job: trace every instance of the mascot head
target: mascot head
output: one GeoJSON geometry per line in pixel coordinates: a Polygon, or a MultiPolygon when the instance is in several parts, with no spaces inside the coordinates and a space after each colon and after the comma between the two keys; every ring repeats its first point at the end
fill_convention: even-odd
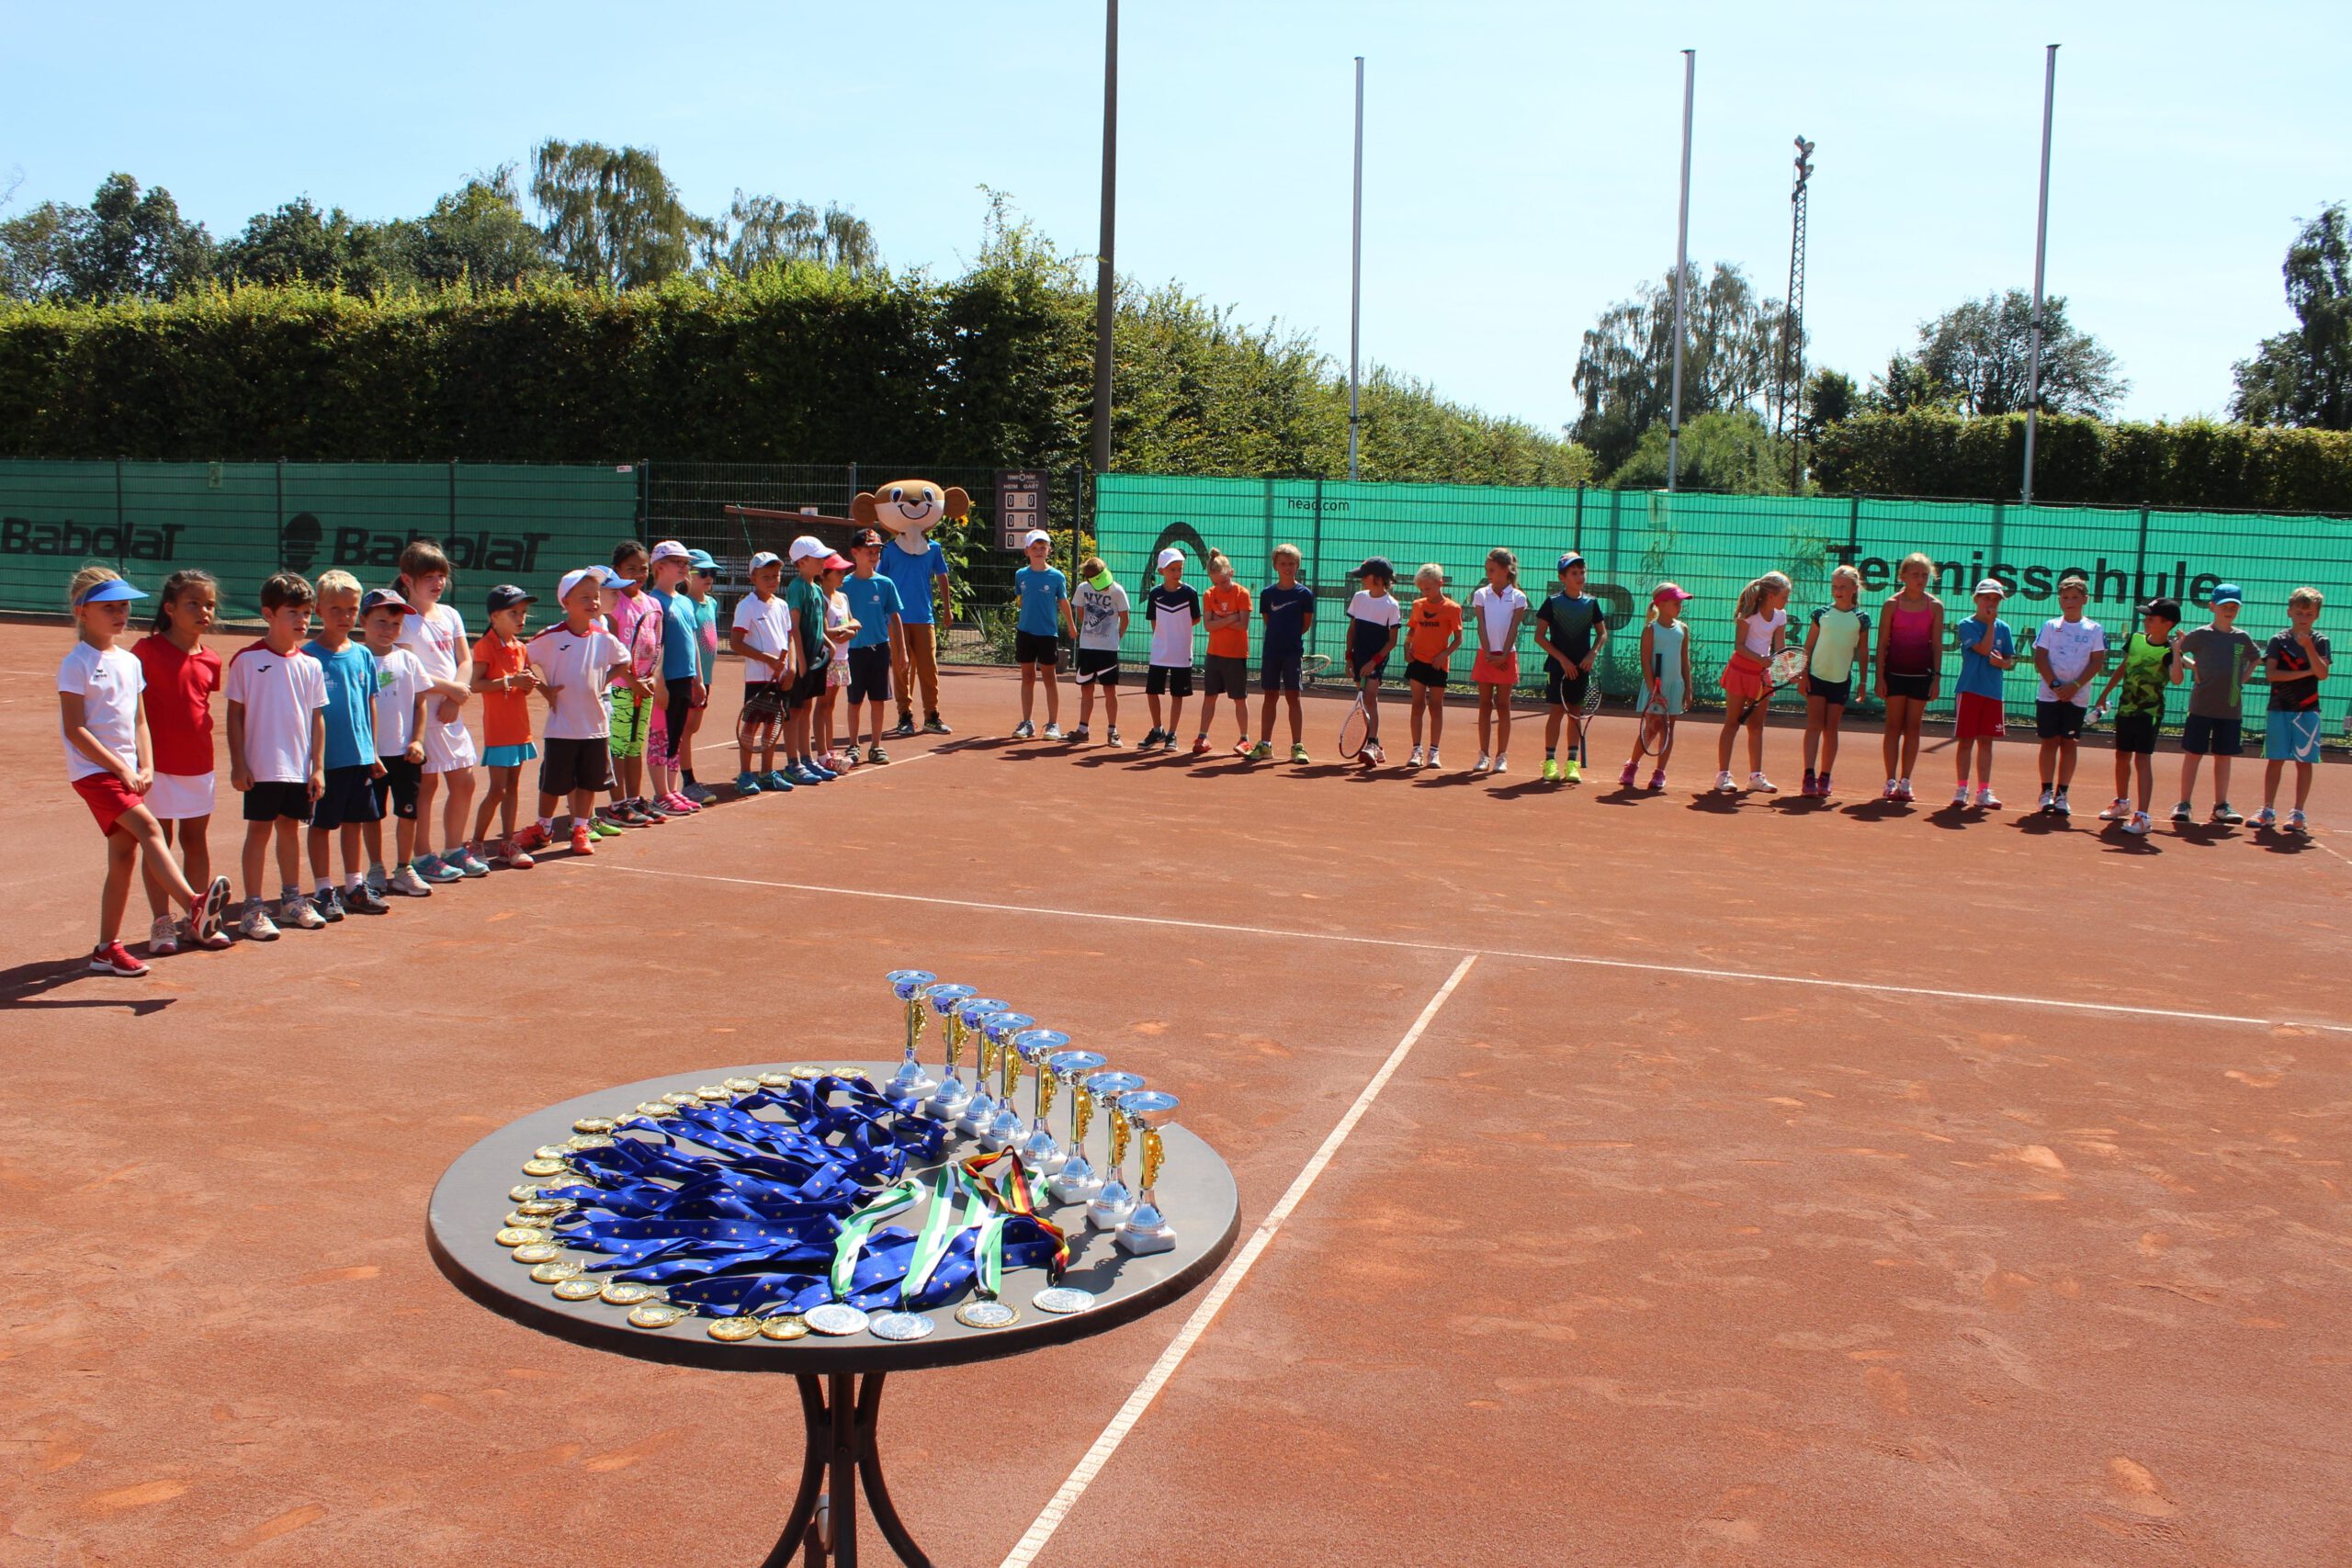
{"type": "Polygon", "coordinates": [[[961,521],[969,512],[969,497],[960,487],[942,487],[929,480],[911,479],[894,480],[854,497],[851,510],[853,523],[890,530],[900,548],[915,554],[928,549],[928,531],[944,521],[961,521]]]}

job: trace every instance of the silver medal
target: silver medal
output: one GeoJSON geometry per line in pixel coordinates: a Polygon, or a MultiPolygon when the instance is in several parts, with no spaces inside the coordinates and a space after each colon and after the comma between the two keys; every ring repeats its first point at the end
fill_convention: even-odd
{"type": "Polygon", "coordinates": [[[918,1339],[933,1333],[936,1326],[934,1320],[923,1314],[906,1312],[893,1312],[873,1317],[869,1325],[871,1334],[885,1340],[902,1341],[918,1339]]]}
{"type": "Polygon", "coordinates": [[[988,1329],[1008,1326],[1018,1321],[1020,1314],[1016,1308],[998,1300],[981,1300],[966,1303],[956,1314],[957,1320],[969,1327],[988,1329]]]}
{"type": "Polygon", "coordinates": [[[812,1309],[802,1315],[809,1329],[818,1334],[832,1337],[854,1335],[866,1329],[869,1321],[868,1314],[860,1309],[843,1303],[829,1303],[812,1309]]]}
{"type": "Polygon", "coordinates": [[[1069,1314],[1086,1311],[1094,1304],[1095,1298],[1091,1292],[1073,1287],[1050,1287],[1036,1293],[1033,1298],[1033,1305],[1042,1312],[1057,1314],[1069,1314]]]}

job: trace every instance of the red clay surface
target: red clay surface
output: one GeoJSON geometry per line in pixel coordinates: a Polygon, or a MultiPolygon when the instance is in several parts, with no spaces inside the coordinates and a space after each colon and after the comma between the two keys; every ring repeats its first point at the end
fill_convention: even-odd
{"type": "MultiPolygon", "coordinates": [[[[425,1258],[423,1208],[441,1168],[491,1127],[573,1093],[724,1061],[888,1055],[896,1019],[879,976],[911,962],[1010,998],[1170,1090],[1240,1179],[1246,1235],[1266,1214],[1464,955],[1479,955],[1385,1091],[1036,1561],[1043,1563],[2337,1563],[2352,1558],[2352,1224],[2346,1206],[2352,928],[2352,773],[2324,767],[2309,845],[2160,828],[2151,840],[1910,810],[1697,800],[1712,738],[1692,726],[1666,796],[1536,785],[1537,735],[1521,730],[1510,780],[1351,776],[1329,762],[1336,705],[1312,705],[1310,770],[1007,744],[1015,685],[999,671],[950,674],[951,744],[818,791],[731,806],[322,932],[161,962],[143,982],[80,977],[101,856],[85,812],[62,784],[50,681],[65,631],[0,626],[0,764],[23,784],[0,807],[0,1039],[9,1092],[0,1106],[0,1563],[524,1563],[625,1529],[654,1561],[757,1562],[780,1523],[800,1439],[790,1384],[645,1365],[555,1343],[472,1306],[425,1258]]],[[[1029,1359],[894,1380],[880,1435],[902,1510],[944,1565],[1002,1560],[1185,1320],[1193,1301],[1112,1336],[1029,1359]]],[[[1998,776],[2012,801],[2030,795],[2030,749],[2004,747],[1998,776]]],[[[2097,807],[2109,759],[2088,753],[2082,795],[2097,807]]],[[[1769,761],[1793,775],[1795,734],[1775,731],[1769,761]]],[[[1466,709],[1448,739],[1456,765],[1476,752],[1466,709]]]]}

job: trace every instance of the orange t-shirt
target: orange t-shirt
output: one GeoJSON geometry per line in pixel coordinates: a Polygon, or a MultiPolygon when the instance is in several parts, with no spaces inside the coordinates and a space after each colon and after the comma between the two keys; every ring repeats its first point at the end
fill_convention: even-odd
{"type": "MultiPolygon", "coordinates": [[[[483,693],[483,739],[485,746],[521,745],[532,739],[528,694],[523,691],[503,692],[492,690],[483,693]]],[[[523,673],[529,666],[526,644],[503,638],[494,631],[488,631],[477,641],[472,659],[484,677],[490,679],[523,673]]]]}
{"type": "Polygon", "coordinates": [[[1424,598],[1415,597],[1410,605],[1408,659],[1442,668],[1448,664],[1447,648],[1461,631],[1464,613],[1461,604],[1445,597],[1433,605],[1424,598]]]}
{"type": "Polygon", "coordinates": [[[1247,617],[1251,605],[1251,594],[1247,587],[1237,581],[1221,588],[1211,586],[1203,596],[1205,611],[1211,614],[1238,613],[1246,618],[1239,624],[1214,628],[1207,634],[1205,651],[1208,656],[1247,658],[1250,650],[1247,617]]]}

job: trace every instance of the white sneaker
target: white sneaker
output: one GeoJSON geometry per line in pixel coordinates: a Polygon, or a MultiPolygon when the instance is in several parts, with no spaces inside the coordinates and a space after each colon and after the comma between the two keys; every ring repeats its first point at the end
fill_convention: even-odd
{"type": "Polygon", "coordinates": [[[365,885],[369,891],[380,897],[385,895],[390,885],[390,879],[385,867],[379,864],[372,864],[368,870],[365,876],[365,885]]]}
{"type": "Polygon", "coordinates": [[[265,904],[259,898],[248,898],[238,926],[238,934],[248,940],[267,942],[277,940],[280,932],[269,917],[265,904]]]}
{"type": "Polygon", "coordinates": [[[404,864],[390,876],[386,884],[386,890],[389,894],[414,897],[430,897],[432,889],[413,864],[404,864]]]}
{"type": "Polygon", "coordinates": [[[2098,814],[2098,819],[2104,821],[2125,821],[2133,814],[2129,799],[2119,797],[2098,814]]]}
{"type": "Polygon", "coordinates": [[[279,918],[283,922],[303,930],[322,930],[328,923],[311,899],[298,893],[289,893],[281,898],[279,905],[279,918]]]}
{"type": "Polygon", "coordinates": [[[2039,792],[2038,809],[2044,813],[2052,812],[2054,805],[2054,790],[2049,786],[2045,786],[2039,792]]]}
{"type": "Polygon", "coordinates": [[[177,923],[173,916],[167,914],[155,917],[151,925],[151,932],[146,946],[150,956],[166,956],[176,953],[179,940],[177,923]]]}
{"type": "Polygon", "coordinates": [[[1762,772],[1752,772],[1748,777],[1748,787],[1751,791],[1768,794],[1778,793],[1777,788],[1762,772]]]}
{"type": "Polygon", "coordinates": [[[1492,765],[1489,756],[1484,752],[1480,752],[1471,771],[1475,773],[1482,773],[1487,772],[1492,765]]]}
{"type": "Polygon", "coordinates": [[[2293,808],[2287,815],[2285,826],[2287,832],[2307,836],[2310,830],[2304,810],[2301,808],[2293,808]]]}
{"type": "Polygon", "coordinates": [[[1064,739],[1063,732],[1057,722],[1048,722],[1043,733],[1043,738],[1048,739],[1064,739]]]}
{"type": "Polygon", "coordinates": [[[2131,813],[2122,829],[2128,833],[2143,836],[2149,832],[2151,828],[2150,818],[2145,812],[2135,810],[2131,813]]]}
{"type": "Polygon", "coordinates": [[[2254,818],[2254,825],[2258,829],[2270,829],[2275,827],[2278,821],[2277,813],[2272,807],[2266,805],[2258,812],[2254,818]]]}
{"type": "Polygon", "coordinates": [[[1408,769],[1419,769],[1424,765],[1424,749],[1416,745],[1410,752],[1407,764],[1408,769]]]}
{"type": "Polygon", "coordinates": [[[1971,793],[1968,784],[1962,783],[1956,787],[1952,799],[1952,805],[1956,807],[1965,807],[1970,804],[1971,793]]]}
{"type": "Polygon", "coordinates": [[[1720,771],[1716,776],[1715,790],[1721,793],[1736,793],[1736,785],[1733,774],[1727,771],[1720,771]]]}
{"type": "Polygon", "coordinates": [[[1498,754],[1495,759],[1490,772],[1493,776],[1499,776],[1505,774],[1508,770],[1508,761],[1507,754],[1498,754]]]}
{"type": "Polygon", "coordinates": [[[1433,746],[1428,750],[1427,764],[1430,769],[1437,769],[1442,766],[1439,750],[1433,746]]]}
{"type": "Polygon", "coordinates": [[[1981,809],[2000,809],[2003,806],[1991,786],[1987,784],[1979,789],[1976,799],[1976,804],[1981,809]]]}

